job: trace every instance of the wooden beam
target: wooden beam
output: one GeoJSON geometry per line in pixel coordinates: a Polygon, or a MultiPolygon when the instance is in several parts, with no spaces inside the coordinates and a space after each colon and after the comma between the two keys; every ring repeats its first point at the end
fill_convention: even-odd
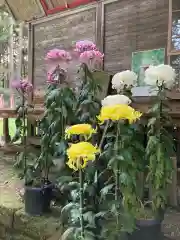
{"type": "Polygon", "coordinates": [[[13,81],[15,76],[14,75],[14,42],[13,31],[14,25],[14,21],[11,17],[9,18],[10,24],[10,30],[9,45],[9,81],[6,81],[5,84],[6,84],[5,87],[8,88],[10,83],[13,81]]]}
{"type": "Polygon", "coordinates": [[[172,0],[169,0],[169,11],[168,26],[168,35],[167,50],[167,54],[168,56],[171,51],[171,44],[172,30],[172,0]]]}
{"type": "MultiPolygon", "coordinates": [[[[22,74],[23,55],[23,43],[24,27],[24,22],[21,22],[19,28],[20,26],[19,35],[19,43],[18,56],[18,60],[17,73],[17,77],[19,80],[22,76],[21,72],[22,74]]],[[[25,77],[24,75],[23,77],[25,77]]]]}
{"type": "Polygon", "coordinates": [[[172,158],[173,163],[174,171],[173,173],[172,182],[169,187],[169,202],[171,206],[176,207],[178,206],[177,191],[177,158],[175,157],[172,158]]]}
{"type": "Polygon", "coordinates": [[[97,7],[97,2],[95,2],[93,1],[92,3],[84,6],[82,6],[82,8],[75,9],[71,9],[63,12],[52,15],[47,16],[40,19],[34,20],[31,21],[32,26],[34,25],[38,25],[38,24],[47,22],[52,20],[59,19],[62,17],[68,16],[82,12],[93,9],[97,7]]]}
{"type": "Polygon", "coordinates": [[[104,49],[103,48],[104,43],[103,39],[102,24],[102,19],[103,19],[102,15],[104,16],[103,6],[102,2],[98,2],[97,4],[96,15],[96,36],[95,40],[96,44],[100,50],[101,51],[103,52],[104,49]]]}
{"type": "Polygon", "coordinates": [[[3,118],[3,136],[5,144],[9,143],[11,139],[9,133],[9,119],[7,118],[3,118]]]}
{"type": "Polygon", "coordinates": [[[0,0],[0,7],[2,7],[5,3],[5,1],[4,0],[0,0]]]}

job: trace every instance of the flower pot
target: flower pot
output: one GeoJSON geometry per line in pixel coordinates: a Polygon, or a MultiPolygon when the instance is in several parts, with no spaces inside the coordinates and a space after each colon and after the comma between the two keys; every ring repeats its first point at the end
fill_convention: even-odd
{"type": "Polygon", "coordinates": [[[50,205],[52,198],[52,191],[53,187],[52,184],[48,184],[50,185],[45,185],[42,187],[36,187],[26,186],[25,189],[25,193],[24,197],[25,203],[25,212],[30,215],[36,216],[41,215],[50,211],[50,205]]]}
{"type": "Polygon", "coordinates": [[[136,223],[136,228],[133,233],[128,235],[128,240],[163,240],[163,235],[161,231],[161,220],[157,220],[151,219],[147,220],[143,219],[144,220],[137,220],[136,223]]]}

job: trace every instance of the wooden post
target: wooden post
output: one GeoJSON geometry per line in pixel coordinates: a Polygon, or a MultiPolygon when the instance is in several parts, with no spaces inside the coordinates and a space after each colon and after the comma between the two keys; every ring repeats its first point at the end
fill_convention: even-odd
{"type": "Polygon", "coordinates": [[[24,27],[24,23],[22,23],[24,22],[20,23],[19,38],[19,44],[18,55],[18,59],[17,74],[17,78],[21,79],[19,78],[21,78],[22,67],[23,59],[22,61],[23,57],[23,43],[24,27]]]}
{"type": "MultiPolygon", "coordinates": [[[[10,33],[9,44],[9,73],[8,80],[10,81],[6,81],[4,87],[7,88],[9,87],[9,82],[11,82],[13,80],[14,76],[14,55],[13,50],[14,46],[13,31],[13,26],[14,22],[11,16],[9,19],[10,26],[9,35],[10,33]]],[[[3,136],[5,144],[6,144],[10,141],[9,128],[9,122],[8,118],[3,118],[3,136]]]]}
{"type": "Polygon", "coordinates": [[[144,184],[145,176],[143,175],[146,175],[142,172],[138,174],[138,178],[137,182],[138,186],[138,194],[141,200],[143,200],[144,194],[144,184]]]}
{"type": "Polygon", "coordinates": [[[10,142],[11,139],[9,133],[9,123],[8,118],[3,118],[3,136],[5,144],[8,144],[6,143],[10,142]]]}
{"type": "Polygon", "coordinates": [[[172,157],[173,164],[174,170],[172,179],[172,183],[170,184],[169,193],[169,201],[171,206],[176,207],[178,206],[177,191],[177,159],[176,157],[172,157]]]}
{"type": "Polygon", "coordinates": [[[10,30],[9,45],[9,81],[7,81],[6,80],[5,85],[6,83],[5,88],[8,88],[9,87],[9,83],[11,83],[14,77],[14,50],[13,52],[14,46],[13,30],[13,26],[14,22],[12,18],[10,16],[10,28],[9,32],[10,30]]]}

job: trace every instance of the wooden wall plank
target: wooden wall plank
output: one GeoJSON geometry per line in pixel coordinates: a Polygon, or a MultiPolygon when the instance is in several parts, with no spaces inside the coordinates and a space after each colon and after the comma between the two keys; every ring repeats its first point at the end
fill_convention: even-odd
{"type": "Polygon", "coordinates": [[[32,80],[36,89],[44,89],[46,82],[46,66],[44,58],[45,58],[47,52],[51,49],[56,48],[69,50],[76,41],[85,39],[89,40],[96,41],[96,32],[97,34],[96,27],[96,6],[87,10],[77,12],[77,11],[73,14],[67,14],[54,18],[50,19],[48,18],[41,22],[36,22],[38,23],[33,24],[33,34],[34,36],[32,50],[33,48],[33,55],[32,53],[34,64],[32,80]]]}
{"type": "Polygon", "coordinates": [[[105,63],[105,70],[115,72],[131,68],[131,60],[132,52],[135,51],[154,49],[164,47],[165,49],[167,44],[168,22],[168,1],[162,0],[122,0],[108,3],[104,2],[104,41],[105,63]]]}
{"type": "Polygon", "coordinates": [[[39,0],[18,0],[14,1],[10,0],[6,0],[6,5],[8,6],[16,20],[27,21],[31,21],[32,19],[39,18],[43,16],[44,16],[44,12],[41,5],[40,6],[39,0]]]}

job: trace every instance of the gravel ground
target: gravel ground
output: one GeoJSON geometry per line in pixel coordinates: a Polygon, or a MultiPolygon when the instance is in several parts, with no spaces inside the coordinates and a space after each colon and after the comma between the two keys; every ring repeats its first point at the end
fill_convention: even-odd
{"type": "Polygon", "coordinates": [[[163,225],[163,230],[166,237],[169,237],[166,239],[179,240],[180,240],[180,212],[178,212],[174,210],[169,210],[166,215],[165,218],[163,225]]]}
{"type": "MultiPolygon", "coordinates": [[[[8,208],[19,208],[23,206],[20,196],[20,192],[23,186],[23,184],[18,178],[15,173],[13,169],[13,158],[9,156],[7,157],[0,156],[0,206],[4,206],[8,208]]],[[[168,210],[163,223],[163,230],[165,237],[166,240],[180,240],[180,212],[178,212],[174,210],[168,210]]]]}

